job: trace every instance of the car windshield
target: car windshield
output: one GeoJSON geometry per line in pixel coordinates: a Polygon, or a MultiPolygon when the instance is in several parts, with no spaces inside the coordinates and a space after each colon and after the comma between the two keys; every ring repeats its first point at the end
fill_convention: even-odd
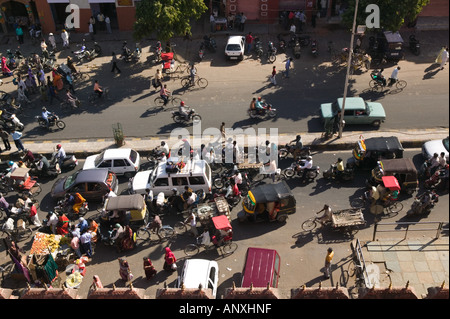
{"type": "Polygon", "coordinates": [[[103,152],[99,154],[95,159],[94,164],[96,168],[100,163],[102,163],[104,155],[104,152],[103,152]]]}
{"type": "Polygon", "coordinates": [[[372,109],[366,101],[365,104],[367,116],[368,115],[370,114],[372,109]]]}
{"type": "Polygon", "coordinates": [[[66,190],[73,186],[75,182],[78,175],[80,171],[78,171],[73,174],[67,177],[64,183],[64,190],[66,190]]]}
{"type": "Polygon", "coordinates": [[[228,44],[227,46],[227,50],[230,51],[237,51],[241,50],[241,48],[239,44],[228,44]]]}
{"type": "Polygon", "coordinates": [[[132,163],[136,163],[137,156],[137,152],[133,150],[131,150],[129,159],[130,159],[132,163]]]}
{"type": "Polygon", "coordinates": [[[442,141],[444,146],[448,153],[449,151],[449,138],[444,138],[446,139],[442,139],[444,140],[442,141]]]}

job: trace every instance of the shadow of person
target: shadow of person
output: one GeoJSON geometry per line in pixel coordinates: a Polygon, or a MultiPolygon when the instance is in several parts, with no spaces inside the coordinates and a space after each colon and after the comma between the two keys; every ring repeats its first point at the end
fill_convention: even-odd
{"type": "Polygon", "coordinates": [[[434,77],[440,70],[439,68],[433,71],[430,71],[424,74],[423,79],[421,80],[425,80],[434,78],[434,77]]]}
{"type": "Polygon", "coordinates": [[[439,64],[438,63],[434,63],[432,64],[424,70],[424,73],[427,73],[433,70],[438,68],[439,66],[439,64]]]}

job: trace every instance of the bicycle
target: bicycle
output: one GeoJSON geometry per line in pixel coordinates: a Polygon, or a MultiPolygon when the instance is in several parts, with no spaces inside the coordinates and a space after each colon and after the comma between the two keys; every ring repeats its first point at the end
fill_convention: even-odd
{"type": "MultiPolygon", "coordinates": [[[[403,209],[403,204],[395,200],[389,199],[383,201],[374,201],[373,199],[370,208],[370,212],[375,215],[379,218],[391,218],[397,216],[399,212],[403,209]]],[[[351,201],[350,205],[354,208],[365,208],[367,201],[371,198],[368,190],[362,196],[355,199],[351,201]]]]}
{"type": "Polygon", "coordinates": [[[200,251],[201,247],[205,249],[205,251],[210,251],[219,248],[222,252],[223,256],[232,254],[237,248],[239,246],[231,240],[232,239],[225,241],[222,245],[218,246],[214,245],[216,244],[211,243],[207,245],[206,244],[202,244],[201,241],[203,236],[200,236],[196,238],[196,243],[192,244],[188,244],[185,248],[184,251],[187,256],[192,256],[197,255],[200,251]]]}
{"type": "Polygon", "coordinates": [[[76,72],[77,73],[72,74],[73,80],[77,82],[84,82],[90,80],[90,75],[86,73],[84,73],[80,71],[76,72]]]}
{"type": "Polygon", "coordinates": [[[175,107],[179,106],[181,101],[182,101],[181,98],[177,97],[172,96],[174,95],[169,95],[168,98],[168,100],[166,104],[164,104],[164,99],[160,96],[156,97],[154,101],[155,105],[162,108],[162,107],[167,106],[168,103],[170,103],[175,107]]]}
{"type": "Polygon", "coordinates": [[[168,239],[177,235],[182,234],[188,230],[184,222],[179,221],[175,223],[174,227],[167,225],[162,225],[159,229],[156,227],[152,227],[151,223],[143,227],[139,228],[136,232],[137,239],[145,241],[153,241],[152,236],[157,235],[158,237],[158,242],[168,239]]]}
{"type": "Polygon", "coordinates": [[[9,231],[5,230],[0,230],[0,239],[2,240],[8,238],[12,238],[14,241],[19,242],[23,240],[27,239],[31,237],[33,233],[31,229],[28,227],[22,228],[24,227],[15,227],[14,229],[9,231]]]}
{"type": "MultiPolygon", "coordinates": [[[[380,92],[384,90],[385,87],[391,88],[393,85],[388,86],[390,85],[385,86],[382,82],[374,79],[372,79],[369,83],[369,87],[374,91],[380,92]]],[[[396,89],[401,91],[407,86],[407,82],[404,80],[396,80],[395,83],[395,87],[396,89]]]]}
{"type": "Polygon", "coordinates": [[[91,104],[92,102],[92,104],[98,100],[102,99],[107,100],[109,100],[109,90],[108,88],[104,88],[103,91],[103,93],[100,97],[96,92],[92,92],[89,96],[88,99],[91,104]]]}
{"type": "Polygon", "coordinates": [[[201,88],[205,88],[208,86],[208,82],[205,78],[201,78],[196,76],[197,79],[194,79],[194,81],[192,81],[190,76],[186,76],[181,79],[181,83],[182,87],[187,88],[191,86],[195,86],[195,84],[201,88]]]}

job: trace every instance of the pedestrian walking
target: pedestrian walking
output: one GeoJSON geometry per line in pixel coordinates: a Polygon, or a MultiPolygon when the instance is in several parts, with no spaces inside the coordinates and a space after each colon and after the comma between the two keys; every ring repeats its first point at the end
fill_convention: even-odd
{"type": "Polygon", "coordinates": [[[49,33],[48,40],[51,46],[53,51],[56,50],[56,43],[55,38],[53,34],[54,33],[49,33]]]}
{"type": "Polygon", "coordinates": [[[188,222],[190,226],[190,230],[193,236],[196,237],[198,236],[198,231],[196,226],[197,224],[195,213],[192,211],[191,210],[191,215],[185,220],[185,224],[188,224],[188,222]]]}
{"type": "Polygon", "coordinates": [[[94,26],[91,21],[90,23],[89,21],[88,26],[88,28],[91,39],[92,41],[96,40],[94,38],[94,26]]]}
{"type": "Polygon", "coordinates": [[[109,34],[113,33],[112,32],[111,28],[110,19],[107,15],[105,18],[105,23],[108,35],[109,34]]]}
{"type": "Polygon", "coordinates": [[[325,278],[329,278],[331,274],[331,263],[334,256],[334,252],[332,248],[331,247],[327,249],[327,252],[325,260],[325,269],[324,274],[325,278]]]}
{"type": "Polygon", "coordinates": [[[239,30],[242,32],[244,31],[245,23],[247,19],[247,17],[243,14],[245,13],[241,12],[240,28],[239,30]]]}
{"type": "Polygon", "coordinates": [[[81,235],[80,238],[81,247],[84,253],[90,258],[92,257],[92,245],[91,247],[92,234],[88,230],[84,230],[81,235]]]}
{"type": "Polygon", "coordinates": [[[24,42],[23,30],[21,26],[19,25],[18,25],[15,31],[16,31],[16,35],[19,42],[19,44],[23,44],[24,42]]]}
{"type": "Polygon", "coordinates": [[[146,279],[149,280],[154,276],[157,272],[151,261],[148,257],[144,257],[143,260],[143,266],[145,274],[146,279]]]}
{"type": "Polygon", "coordinates": [[[68,48],[69,46],[69,35],[65,29],[64,28],[61,32],[61,38],[63,42],[63,48],[68,48]]]}
{"type": "Polygon", "coordinates": [[[249,32],[246,37],[245,39],[246,45],[246,50],[247,54],[250,54],[252,45],[254,38],[252,35],[252,32],[249,32]]]}
{"type": "Polygon", "coordinates": [[[448,47],[447,47],[442,51],[440,60],[441,60],[440,66],[440,70],[443,70],[446,63],[449,57],[448,47]]]}
{"type": "Polygon", "coordinates": [[[73,236],[72,240],[71,241],[71,247],[74,251],[78,258],[81,258],[82,256],[80,246],[80,238],[77,236],[73,236]]]}
{"type": "Polygon", "coordinates": [[[210,24],[211,32],[214,33],[216,32],[216,25],[215,18],[212,12],[211,11],[210,18],[210,24]]]}
{"type": "Polygon", "coordinates": [[[23,152],[24,151],[24,147],[22,141],[21,142],[22,133],[17,131],[14,128],[11,133],[11,135],[16,146],[18,150],[19,151],[23,152]]]}
{"type": "Polygon", "coordinates": [[[177,268],[175,255],[173,253],[168,246],[165,249],[165,260],[164,264],[163,269],[167,271],[175,271],[177,268]]]}
{"type": "Polygon", "coordinates": [[[285,71],[284,76],[285,78],[289,78],[289,71],[291,66],[292,60],[292,58],[288,58],[286,61],[285,66],[285,71]]]}
{"type": "Polygon", "coordinates": [[[272,75],[271,73],[270,79],[271,83],[275,85],[277,85],[276,78],[276,72],[277,74],[276,68],[277,67],[273,66],[272,75]]]}
{"type": "Polygon", "coordinates": [[[158,88],[162,89],[162,74],[161,69],[158,68],[152,81],[152,84],[156,91],[158,88]]]}
{"type": "Polygon", "coordinates": [[[316,12],[315,9],[312,13],[311,20],[311,25],[314,29],[316,27],[316,23],[317,15],[319,14],[317,10],[316,12]]]}
{"type": "Polygon", "coordinates": [[[128,262],[124,259],[122,258],[118,258],[119,262],[119,266],[120,266],[119,270],[119,274],[122,280],[126,282],[128,282],[132,280],[134,276],[133,275],[131,272],[128,262]]]}
{"type": "Polygon", "coordinates": [[[94,17],[95,16],[91,16],[90,20],[89,18],[89,23],[92,24],[93,34],[95,35],[97,30],[96,21],[94,17]]]}
{"type": "Polygon", "coordinates": [[[71,91],[74,95],[75,93],[74,87],[73,84],[73,78],[71,74],[71,72],[68,72],[66,76],[66,80],[68,84],[70,92],[71,91]]]}
{"type": "Polygon", "coordinates": [[[112,52],[112,68],[111,72],[115,72],[113,71],[117,70],[117,73],[120,74],[121,72],[119,68],[117,66],[117,62],[118,62],[115,52],[112,52]]]}
{"type": "Polygon", "coordinates": [[[40,86],[42,86],[46,85],[45,74],[44,70],[41,67],[38,72],[38,81],[40,86]]]}
{"type": "MultiPolygon", "coordinates": [[[[9,140],[9,138],[10,134],[6,131],[0,128],[0,136],[4,144],[5,150],[5,151],[10,150],[11,150],[11,146],[9,140]]],[[[0,147],[0,152],[2,152],[1,148],[0,147]]]]}

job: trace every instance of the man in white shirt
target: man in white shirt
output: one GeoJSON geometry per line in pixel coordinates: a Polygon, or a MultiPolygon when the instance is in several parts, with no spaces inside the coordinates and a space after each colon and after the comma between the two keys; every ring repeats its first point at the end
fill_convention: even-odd
{"type": "Polygon", "coordinates": [[[400,69],[400,68],[398,65],[393,71],[389,80],[389,85],[388,83],[389,88],[391,86],[398,81],[398,73],[400,69]]]}
{"type": "Polygon", "coordinates": [[[443,70],[446,63],[449,57],[448,47],[446,47],[442,53],[441,56],[441,61],[440,70],[443,70]]]}

